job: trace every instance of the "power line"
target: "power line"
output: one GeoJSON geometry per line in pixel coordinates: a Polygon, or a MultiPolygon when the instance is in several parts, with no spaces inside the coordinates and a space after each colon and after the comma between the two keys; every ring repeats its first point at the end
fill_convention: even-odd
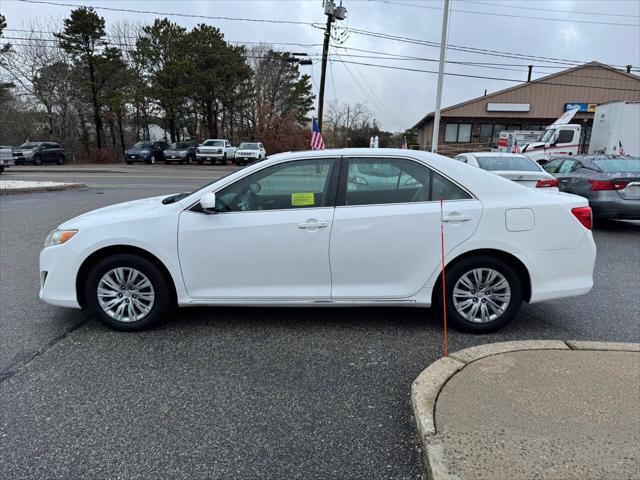
{"type": "MultiPolygon", "coordinates": [[[[508,52],[449,44],[447,49],[471,53],[517,59],[541,62],[561,64],[582,64],[590,62],[549,57],[521,54],[508,52]]],[[[349,28],[349,31],[356,34],[406,43],[429,46],[436,48],[440,48],[440,43],[438,42],[424,40],[407,37],[400,35],[382,33],[359,29],[349,28]]],[[[619,65],[613,65],[611,66],[624,67],[619,65]]]]}
{"type": "MultiPolygon", "coordinates": [[[[267,19],[257,19],[237,17],[201,15],[170,12],[166,12],[147,10],[138,10],[134,9],[118,8],[99,6],[90,6],[96,10],[100,10],[131,13],[150,14],[162,16],[169,16],[206,19],[211,20],[217,20],[238,21],[264,23],[300,25],[314,26],[316,24],[309,22],[289,20],[267,19]]],[[[70,7],[81,7],[90,8],[84,5],[56,2],[45,0],[16,0],[24,3],[41,4],[70,7]]]]}
{"type": "MultiPolygon", "coordinates": [[[[486,15],[494,17],[520,18],[530,20],[536,20],[557,22],[570,23],[579,23],[588,24],[607,25],[619,27],[624,26],[639,28],[640,24],[613,22],[607,22],[586,20],[570,19],[565,19],[545,17],[525,16],[510,14],[491,12],[484,12],[474,11],[452,8],[451,12],[480,15],[486,15]]],[[[436,10],[442,10],[441,8],[432,6],[411,4],[386,0],[373,0],[374,2],[400,6],[436,10]]]]}
{"type": "Polygon", "coordinates": [[[591,12],[567,10],[555,9],[548,9],[536,7],[528,7],[519,5],[499,4],[482,1],[466,0],[456,0],[459,2],[471,4],[479,6],[483,6],[487,5],[492,6],[497,6],[501,8],[508,8],[520,10],[524,10],[541,11],[555,13],[565,13],[585,15],[591,15],[601,17],[603,16],[640,18],[640,15],[619,14],[599,12],[591,12]]]}
{"type": "MultiPolygon", "coordinates": [[[[640,88],[634,89],[611,87],[592,86],[549,82],[542,79],[540,80],[532,80],[529,84],[556,86],[565,86],[581,88],[591,88],[608,90],[640,92],[640,88]]],[[[342,60],[332,60],[340,63],[361,65],[396,70],[411,71],[416,72],[437,74],[437,71],[395,66],[367,63],[342,60]]],[[[444,75],[480,79],[504,81],[518,83],[525,83],[520,79],[514,79],[499,77],[494,77],[447,72],[444,72],[444,75]]]]}

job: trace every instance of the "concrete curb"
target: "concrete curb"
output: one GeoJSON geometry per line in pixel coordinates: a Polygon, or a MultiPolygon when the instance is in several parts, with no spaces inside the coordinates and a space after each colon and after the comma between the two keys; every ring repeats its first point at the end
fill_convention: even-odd
{"type": "Polygon", "coordinates": [[[88,168],[71,168],[67,167],[51,168],[26,168],[19,166],[15,170],[10,173],[27,173],[31,174],[50,173],[82,173],[86,174],[95,173],[105,173],[109,174],[124,173],[128,171],[123,167],[119,169],[116,167],[111,169],[105,168],[96,169],[88,168]]]}
{"type": "Polygon", "coordinates": [[[448,469],[443,445],[436,438],[435,410],[438,397],[445,384],[455,375],[471,363],[486,357],[512,352],[532,350],[587,350],[640,352],[640,343],[595,342],[589,341],[531,340],[533,341],[517,341],[494,343],[472,347],[455,352],[438,360],[421,372],[411,386],[411,403],[423,452],[423,462],[426,472],[426,478],[433,480],[460,480],[458,476],[452,473],[448,469]]]}
{"type": "Polygon", "coordinates": [[[77,189],[86,188],[86,184],[78,183],[72,183],[70,184],[59,185],[51,186],[37,187],[33,187],[10,189],[0,189],[0,195],[8,195],[26,193],[35,193],[44,192],[59,191],[77,189]]]}

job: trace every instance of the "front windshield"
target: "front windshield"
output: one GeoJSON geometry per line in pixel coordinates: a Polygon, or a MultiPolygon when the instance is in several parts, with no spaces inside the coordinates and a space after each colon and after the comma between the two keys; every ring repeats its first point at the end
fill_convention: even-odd
{"type": "Polygon", "coordinates": [[[239,149],[244,150],[258,150],[259,148],[257,143],[241,143],[239,147],[239,149]]]}
{"type": "Polygon", "coordinates": [[[602,172],[611,173],[640,173],[640,157],[613,157],[615,158],[594,160],[593,162],[602,172]]]}
{"type": "Polygon", "coordinates": [[[220,147],[224,146],[224,141],[220,140],[207,140],[201,145],[204,146],[211,146],[220,147]]]}
{"type": "Polygon", "coordinates": [[[545,143],[550,142],[551,138],[555,132],[557,130],[553,129],[547,129],[542,136],[539,141],[545,143]]]}
{"type": "Polygon", "coordinates": [[[484,156],[478,156],[476,159],[480,167],[485,170],[494,171],[540,171],[540,169],[534,161],[525,156],[498,156],[494,157],[484,156]]]}
{"type": "Polygon", "coordinates": [[[25,143],[19,147],[20,149],[29,150],[35,149],[38,148],[39,144],[35,143],[25,143]]]}
{"type": "Polygon", "coordinates": [[[144,148],[148,148],[146,149],[152,148],[153,144],[153,142],[138,142],[132,147],[135,148],[141,149],[144,148]]]}
{"type": "Polygon", "coordinates": [[[177,150],[187,149],[189,148],[189,144],[185,142],[176,142],[178,143],[173,143],[170,147],[170,149],[177,150]]]}

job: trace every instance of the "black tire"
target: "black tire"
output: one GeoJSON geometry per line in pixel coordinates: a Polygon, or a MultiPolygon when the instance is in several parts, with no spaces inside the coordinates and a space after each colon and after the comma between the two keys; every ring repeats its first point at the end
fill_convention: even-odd
{"type": "Polygon", "coordinates": [[[133,162],[129,160],[125,160],[125,161],[127,165],[131,165],[133,162]]]}
{"type": "Polygon", "coordinates": [[[226,153],[223,156],[222,164],[226,166],[228,163],[228,161],[226,153]]]}
{"type": "Polygon", "coordinates": [[[167,280],[162,273],[153,263],[142,257],[132,254],[116,254],[101,260],[92,268],[88,275],[85,290],[85,297],[89,305],[93,310],[100,321],[113,329],[124,331],[138,331],[147,329],[158,324],[167,318],[174,311],[174,302],[167,280]],[[97,293],[98,284],[103,275],[117,267],[134,268],[145,275],[152,285],[155,297],[151,310],[140,320],[128,322],[118,321],[107,314],[99,304],[97,293]]]}
{"type": "MultiPolygon", "coordinates": [[[[457,329],[473,333],[487,333],[497,330],[512,321],[516,316],[521,306],[523,293],[522,283],[517,273],[508,263],[497,257],[485,256],[475,256],[466,258],[456,263],[449,269],[445,270],[446,284],[447,317],[457,329]],[[478,268],[491,269],[502,275],[509,285],[510,298],[506,307],[502,313],[494,319],[483,323],[471,321],[460,314],[454,304],[453,292],[455,284],[466,274],[478,268]]],[[[436,305],[440,307],[442,303],[441,282],[436,287],[436,305]]],[[[483,301],[482,292],[478,292],[475,302],[483,301]]]]}
{"type": "Polygon", "coordinates": [[[164,160],[164,164],[167,165],[169,165],[171,162],[168,160],[164,160]]]}
{"type": "Polygon", "coordinates": [[[33,161],[34,165],[42,165],[42,160],[40,156],[39,155],[35,155],[33,161]]]}
{"type": "Polygon", "coordinates": [[[63,165],[65,162],[65,156],[63,155],[59,155],[57,159],[57,164],[59,165],[63,165]]]}
{"type": "Polygon", "coordinates": [[[197,164],[199,165],[203,165],[203,161],[201,160],[197,160],[197,164]]]}
{"type": "Polygon", "coordinates": [[[0,165],[0,174],[4,172],[4,165],[0,165]]]}

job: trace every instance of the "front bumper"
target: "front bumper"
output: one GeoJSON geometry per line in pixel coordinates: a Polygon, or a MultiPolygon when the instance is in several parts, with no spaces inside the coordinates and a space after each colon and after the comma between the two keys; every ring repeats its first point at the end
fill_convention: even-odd
{"type": "Polygon", "coordinates": [[[223,159],[224,157],[224,152],[218,153],[210,152],[202,153],[198,152],[200,153],[196,153],[196,157],[199,159],[207,160],[216,159],[223,159]]]}
{"type": "Polygon", "coordinates": [[[125,158],[125,161],[146,161],[150,160],[151,156],[150,155],[130,154],[126,154],[124,158],[125,158]]]}
{"type": "Polygon", "coordinates": [[[40,282],[39,298],[49,304],[58,306],[76,308],[81,308],[77,298],[76,289],[76,281],[77,273],[79,268],[74,257],[66,253],[65,244],[45,248],[41,251],[39,260],[40,282]]]}

